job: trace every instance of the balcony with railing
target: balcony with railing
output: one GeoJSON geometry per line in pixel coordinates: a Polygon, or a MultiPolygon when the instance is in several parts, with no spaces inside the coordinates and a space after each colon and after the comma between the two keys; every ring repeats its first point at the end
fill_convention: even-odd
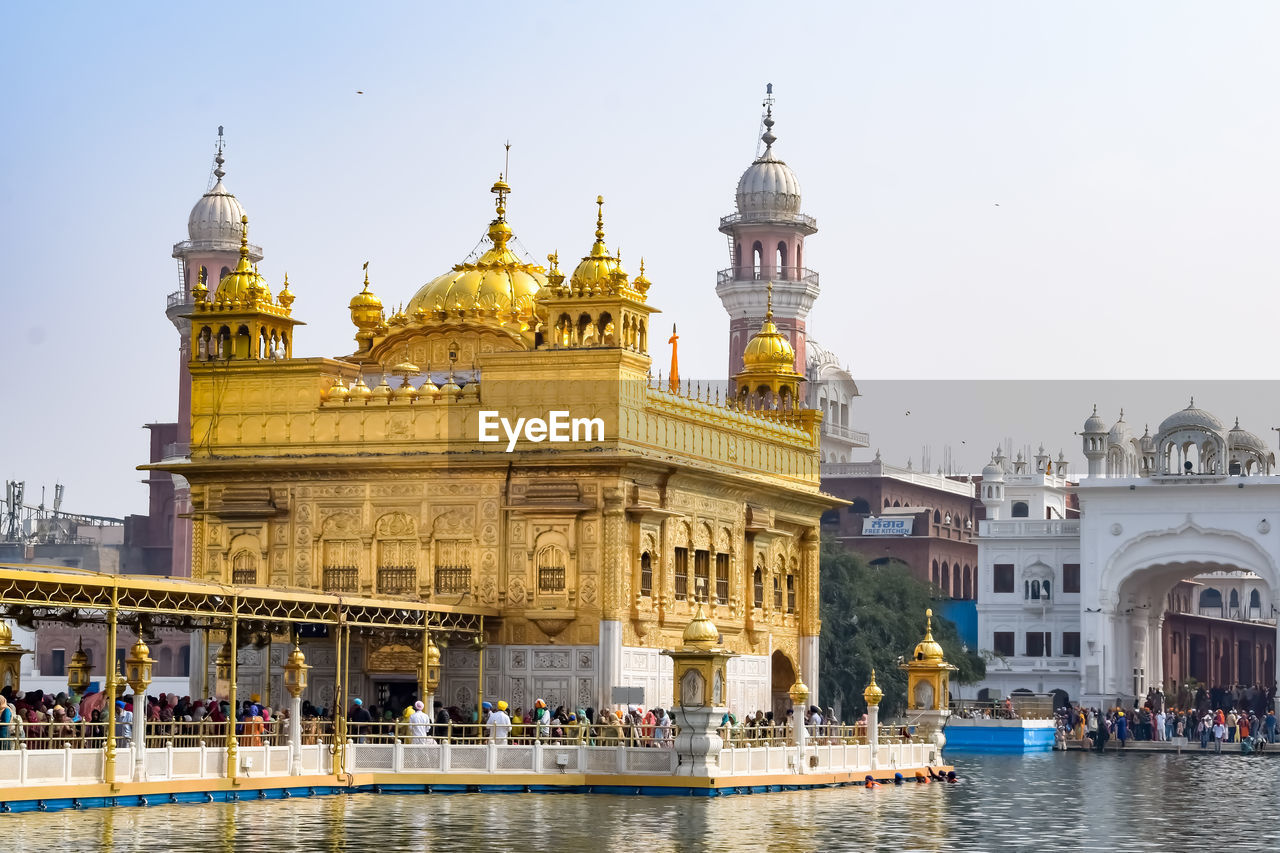
{"type": "Polygon", "coordinates": [[[471,568],[466,565],[446,565],[435,567],[435,574],[434,591],[439,594],[461,594],[470,592],[471,586],[471,568]]]}
{"type": "Polygon", "coordinates": [[[417,584],[417,571],[415,566],[383,566],[378,569],[376,580],[377,594],[404,595],[416,592],[417,584]]]}
{"type": "Polygon", "coordinates": [[[821,434],[848,441],[859,447],[869,447],[869,433],[838,424],[831,421],[824,420],[821,425],[821,434]]]}
{"type": "Polygon", "coordinates": [[[1017,519],[1013,520],[982,521],[979,525],[979,535],[983,537],[1016,538],[1057,537],[1078,537],[1080,533],[1080,519],[1053,519],[1043,520],[1017,519]]]}
{"type": "Polygon", "coordinates": [[[322,571],[322,587],[325,592],[357,592],[359,580],[358,575],[358,568],[354,566],[325,566],[322,571]]]}
{"type": "Polygon", "coordinates": [[[800,213],[791,214],[778,212],[739,212],[721,217],[719,230],[724,231],[738,225],[745,224],[779,224],[783,223],[798,227],[811,233],[817,231],[816,220],[813,216],[800,213]]]}
{"type": "Polygon", "coordinates": [[[788,266],[777,267],[771,266],[763,266],[758,269],[749,266],[721,269],[717,275],[717,286],[743,281],[763,281],[784,282],[795,281],[816,287],[819,283],[819,274],[815,271],[804,267],[788,266]]]}

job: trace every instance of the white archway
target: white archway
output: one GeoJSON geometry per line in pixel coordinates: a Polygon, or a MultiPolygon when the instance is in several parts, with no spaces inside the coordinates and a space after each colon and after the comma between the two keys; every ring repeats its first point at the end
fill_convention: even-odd
{"type": "Polygon", "coordinates": [[[1097,608],[1085,606],[1087,642],[1103,644],[1102,670],[1096,679],[1086,678],[1098,685],[1103,696],[1129,699],[1144,696],[1148,688],[1159,685],[1163,671],[1161,632],[1167,596],[1177,582],[1212,572],[1253,572],[1273,592],[1280,588],[1280,571],[1273,556],[1255,539],[1235,531],[1203,527],[1189,519],[1175,528],[1145,531],[1113,551],[1099,578],[1097,608]]]}

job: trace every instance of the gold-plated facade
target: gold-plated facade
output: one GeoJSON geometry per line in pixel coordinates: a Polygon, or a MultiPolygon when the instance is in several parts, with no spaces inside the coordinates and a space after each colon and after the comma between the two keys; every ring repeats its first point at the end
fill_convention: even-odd
{"type": "MultiPolygon", "coordinates": [[[[822,511],[840,503],[818,489],[819,412],[795,408],[750,411],[716,402],[700,390],[657,387],[648,350],[651,283],[642,275],[633,280],[604,244],[602,206],[591,250],[567,281],[551,255],[551,274],[516,255],[506,217],[507,183],[499,179],[488,251],[426,285],[391,319],[367,286],[349,305],[357,331],[358,351],[343,359],[230,357],[192,360],[192,441],[189,461],[156,465],[189,481],[193,507],[193,578],[213,584],[251,581],[274,588],[389,597],[432,605],[477,607],[491,617],[488,642],[497,645],[598,645],[603,622],[619,623],[621,645],[656,650],[673,644],[693,617],[700,582],[727,649],[737,654],[782,655],[798,666],[802,639],[818,636],[818,522],[822,511]],[[558,444],[530,434],[482,442],[480,415],[487,410],[509,420],[546,419],[556,410],[600,425],[558,444]]],[[[197,336],[211,308],[198,305],[191,328],[197,336]]],[[[296,324],[289,308],[270,307],[296,324]]]]}

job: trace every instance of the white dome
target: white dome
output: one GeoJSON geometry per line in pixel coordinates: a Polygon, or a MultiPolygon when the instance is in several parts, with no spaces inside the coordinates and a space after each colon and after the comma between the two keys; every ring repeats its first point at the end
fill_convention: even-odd
{"type": "Polygon", "coordinates": [[[993,459],[982,469],[982,478],[983,482],[1000,483],[1004,482],[1004,472],[1002,467],[993,459]]]}
{"type": "Polygon", "coordinates": [[[800,213],[801,193],[799,182],[795,174],[785,163],[774,156],[771,145],[778,139],[771,131],[775,123],[771,116],[771,104],[763,121],[765,131],[761,138],[766,144],[765,152],[743,173],[738,183],[736,195],[737,210],[741,214],[773,214],[794,215],[800,213]]]}
{"type": "Polygon", "coordinates": [[[239,243],[242,225],[241,220],[246,213],[237,198],[227,190],[220,177],[215,186],[198,201],[191,211],[188,221],[188,236],[191,241],[214,241],[239,243]]]}
{"type": "Polygon", "coordinates": [[[1223,423],[1216,417],[1210,413],[1194,406],[1194,398],[1188,407],[1169,416],[1160,424],[1159,433],[1164,434],[1187,427],[1197,428],[1220,433],[1224,428],[1223,423]]]}
{"type": "Polygon", "coordinates": [[[1111,445],[1128,445],[1131,438],[1131,433],[1128,425],[1123,419],[1123,409],[1118,420],[1112,427],[1108,435],[1108,443],[1111,445]]]}
{"type": "Polygon", "coordinates": [[[1092,414],[1085,420],[1082,433],[1103,433],[1107,431],[1105,423],[1097,413],[1097,408],[1095,403],[1092,414]]]}
{"type": "Polygon", "coordinates": [[[1229,449],[1245,449],[1254,451],[1264,454],[1268,453],[1269,449],[1263,440],[1255,434],[1240,427],[1238,418],[1228,436],[1228,443],[1229,449]]]}
{"type": "Polygon", "coordinates": [[[742,175],[737,185],[736,200],[738,213],[747,214],[777,213],[784,214],[799,214],[801,203],[801,192],[798,179],[793,171],[782,161],[773,158],[771,150],[766,148],[765,156],[753,163],[742,175]]]}

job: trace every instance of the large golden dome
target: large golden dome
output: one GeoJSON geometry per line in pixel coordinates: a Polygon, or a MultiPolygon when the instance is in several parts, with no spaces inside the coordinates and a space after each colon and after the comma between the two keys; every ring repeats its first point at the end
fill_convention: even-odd
{"type": "Polygon", "coordinates": [[[242,216],[240,257],[236,268],[221,279],[213,300],[237,301],[242,305],[249,304],[256,299],[271,303],[272,296],[265,279],[260,275],[250,261],[247,236],[248,226],[248,216],[242,216]]]}
{"type": "Polygon", "coordinates": [[[748,343],[744,351],[743,359],[745,372],[758,373],[765,372],[795,374],[795,351],[786,336],[780,332],[774,323],[771,305],[771,293],[772,287],[770,282],[767,313],[761,328],[748,343]]]}
{"type": "Polygon", "coordinates": [[[497,196],[497,218],[491,222],[488,231],[491,246],[477,261],[458,264],[419,289],[404,309],[408,317],[421,321],[471,318],[491,321],[497,325],[506,325],[514,319],[527,329],[533,319],[534,297],[547,281],[544,268],[521,260],[508,246],[513,231],[505,219],[505,199],[511,188],[500,178],[491,189],[497,196]]]}

